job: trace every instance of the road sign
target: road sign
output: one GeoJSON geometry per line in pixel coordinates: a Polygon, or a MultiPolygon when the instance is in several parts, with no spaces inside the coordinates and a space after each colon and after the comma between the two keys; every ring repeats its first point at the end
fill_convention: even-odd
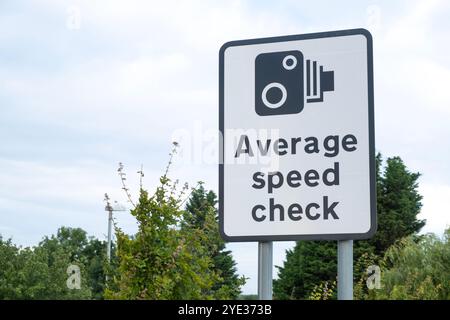
{"type": "Polygon", "coordinates": [[[220,49],[220,98],[219,123],[221,135],[219,174],[219,213],[221,235],[228,241],[260,241],[314,239],[340,240],[370,238],[376,230],[376,221],[372,41],[370,33],[364,28],[320,33],[228,42],[220,49]]]}

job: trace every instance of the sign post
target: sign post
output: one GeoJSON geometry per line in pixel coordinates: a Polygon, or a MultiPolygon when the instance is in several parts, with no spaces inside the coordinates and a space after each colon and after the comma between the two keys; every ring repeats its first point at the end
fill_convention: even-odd
{"type": "Polygon", "coordinates": [[[269,241],[267,242],[259,242],[258,245],[258,295],[259,299],[264,300],[272,300],[272,283],[273,279],[272,275],[273,261],[273,243],[269,241]]]}
{"type": "Polygon", "coordinates": [[[352,297],[352,240],[369,238],[376,232],[376,212],[372,36],[364,28],[339,31],[228,42],[220,49],[219,74],[219,127],[221,132],[219,174],[219,220],[221,236],[227,241],[259,241],[259,298],[271,297],[272,241],[299,240],[339,240],[339,297],[347,299],[352,297]]]}
{"type": "Polygon", "coordinates": [[[338,300],[353,300],[353,240],[342,240],[338,242],[338,278],[337,282],[338,292],[338,300]]]}

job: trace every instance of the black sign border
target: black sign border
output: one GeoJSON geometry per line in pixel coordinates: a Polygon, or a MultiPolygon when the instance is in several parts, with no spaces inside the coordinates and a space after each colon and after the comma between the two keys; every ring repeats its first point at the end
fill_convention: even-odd
{"type": "Polygon", "coordinates": [[[225,241],[230,242],[267,241],[286,241],[309,240],[354,240],[371,238],[375,233],[377,229],[376,198],[375,148],[374,125],[374,100],[373,77],[373,43],[372,36],[368,30],[361,28],[353,29],[305,34],[284,36],[253,39],[232,41],[226,43],[220,48],[219,55],[219,129],[221,135],[219,139],[220,143],[219,166],[219,230],[222,237],[225,241]],[[368,92],[368,109],[369,145],[370,195],[371,225],[368,232],[352,234],[348,233],[342,234],[317,234],[301,235],[295,234],[291,235],[231,236],[226,235],[224,231],[224,155],[224,54],[226,49],[230,47],[269,43],[335,37],[349,36],[352,35],[361,35],[365,36],[367,40],[368,92]]]}

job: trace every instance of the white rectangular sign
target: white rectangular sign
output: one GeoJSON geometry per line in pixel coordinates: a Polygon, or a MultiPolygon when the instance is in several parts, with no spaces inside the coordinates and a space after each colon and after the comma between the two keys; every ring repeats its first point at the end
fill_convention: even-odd
{"type": "Polygon", "coordinates": [[[370,33],[363,29],[227,42],[220,50],[220,105],[221,157],[219,167],[219,217],[221,235],[228,241],[253,241],[319,239],[339,240],[370,238],[376,230],[376,219],[372,42],[370,33]]]}

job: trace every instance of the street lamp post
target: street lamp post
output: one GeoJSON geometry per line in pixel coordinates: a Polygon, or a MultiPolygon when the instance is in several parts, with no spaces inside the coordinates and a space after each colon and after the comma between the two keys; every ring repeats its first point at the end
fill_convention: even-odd
{"type": "Polygon", "coordinates": [[[107,205],[105,209],[107,212],[108,210],[108,226],[107,245],[107,257],[108,263],[110,263],[111,257],[111,245],[112,229],[112,225],[113,211],[111,206],[109,205],[107,205]]]}
{"type": "Polygon", "coordinates": [[[113,212],[114,211],[127,211],[125,210],[127,209],[120,205],[116,202],[114,208],[110,203],[110,199],[107,193],[105,193],[105,203],[106,201],[105,211],[108,211],[108,226],[107,247],[107,259],[109,264],[111,260],[111,252],[112,232],[113,212]]]}

